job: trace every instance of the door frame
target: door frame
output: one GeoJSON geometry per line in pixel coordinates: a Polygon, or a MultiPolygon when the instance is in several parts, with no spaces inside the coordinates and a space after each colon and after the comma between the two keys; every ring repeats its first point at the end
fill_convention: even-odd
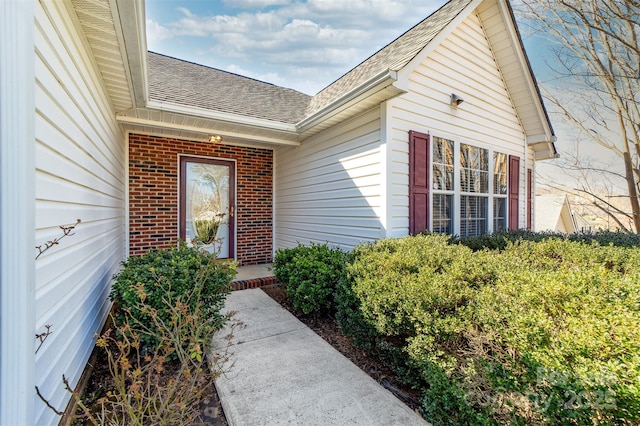
{"type": "Polygon", "coordinates": [[[237,209],[236,202],[236,161],[232,159],[212,157],[188,155],[179,154],[179,160],[178,177],[179,185],[178,208],[179,222],[178,237],[184,241],[186,238],[186,199],[187,195],[186,186],[186,163],[197,163],[221,165],[229,167],[229,204],[230,208],[229,221],[229,259],[236,259],[236,213],[237,209]]]}

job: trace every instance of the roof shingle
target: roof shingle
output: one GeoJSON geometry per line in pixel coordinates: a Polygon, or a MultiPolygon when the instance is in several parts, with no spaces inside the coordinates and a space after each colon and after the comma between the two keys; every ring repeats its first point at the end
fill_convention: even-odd
{"type": "Polygon", "coordinates": [[[149,91],[150,99],[165,102],[169,102],[221,112],[293,124],[299,121],[303,118],[311,97],[303,93],[220,70],[152,52],[149,52],[149,91]]]}

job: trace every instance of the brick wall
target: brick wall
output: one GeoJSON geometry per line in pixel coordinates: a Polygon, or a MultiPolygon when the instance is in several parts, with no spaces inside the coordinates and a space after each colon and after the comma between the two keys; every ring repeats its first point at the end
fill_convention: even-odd
{"type": "Polygon", "coordinates": [[[165,248],[176,245],[178,238],[178,190],[179,184],[178,173],[179,165],[178,154],[203,156],[236,160],[237,191],[236,202],[236,244],[237,260],[240,265],[267,263],[272,261],[272,201],[273,151],[266,149],[241,147],[135,134],[129,136],[129,213],[130,255],[142,255],[151,247],[165,248]]]}

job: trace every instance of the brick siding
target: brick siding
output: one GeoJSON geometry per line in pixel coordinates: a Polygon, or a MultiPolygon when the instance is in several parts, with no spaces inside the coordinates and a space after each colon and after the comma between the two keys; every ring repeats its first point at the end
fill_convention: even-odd
{"type": "Polygon", "coordinates": [[[237,260],[240,266],[272,262],[273,151],[268,149],[234,146],[135,134],[130,134],[129,139],[129,226],[131,255],[141,255],[151,248],[168,248],[177,244],[179,224],[178,220],[179,154],[211,157],[236,160],[236,246],[237,260]]]}

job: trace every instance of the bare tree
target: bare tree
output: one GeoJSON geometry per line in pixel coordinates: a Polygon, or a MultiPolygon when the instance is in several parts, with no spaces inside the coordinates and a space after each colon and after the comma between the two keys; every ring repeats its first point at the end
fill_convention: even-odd
{"type": "Polygon", "coordinates": [[[631,221],[636,232],[640,232],[640,46],[638,40],[640,36],[640,0],[519,0],[516,9],[525,25],[539,37],[546,37],[553,44],[556,60],[552,66],[556,79],[552,82],[543,86],[544,95],[561,115],[592,143],[597,144],[615,154],[624,180],[631,213],[631,221]]]}

